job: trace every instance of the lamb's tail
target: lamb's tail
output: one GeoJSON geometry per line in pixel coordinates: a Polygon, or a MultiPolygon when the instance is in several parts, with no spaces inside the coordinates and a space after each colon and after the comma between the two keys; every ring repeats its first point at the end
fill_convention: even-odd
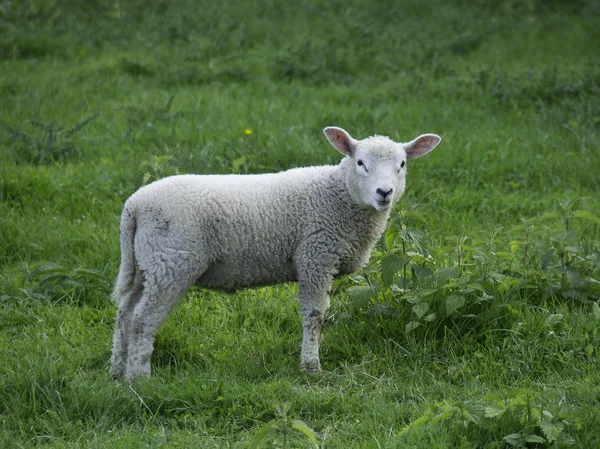
{"type": "Polygon", "coordinates": [[[121,263],[113,294],[113,298],[118,307],[128,302],[129,297],[137,290],[141,288],[141,283],[142,277],[136,264],[134,249],[134,240],[137,226],[136,217],[136,210],[133,204],[128,201],[125,205],[121,216],[120,231],[121,263]]]}

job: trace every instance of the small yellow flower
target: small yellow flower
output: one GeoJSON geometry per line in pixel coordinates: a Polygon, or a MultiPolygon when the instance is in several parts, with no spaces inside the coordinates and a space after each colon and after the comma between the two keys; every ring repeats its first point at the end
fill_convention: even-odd
{"type": "Polygon", "coordinates": [[[245,132],[246,135],[251,135],[253,131],[250,129],[246,129],[245,132]]]}

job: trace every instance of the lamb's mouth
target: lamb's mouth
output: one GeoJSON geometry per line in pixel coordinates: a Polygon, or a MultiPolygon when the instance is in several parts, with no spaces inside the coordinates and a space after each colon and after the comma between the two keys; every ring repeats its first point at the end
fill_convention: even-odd
{"type": "Polygon", "coordinates": [[[383,209],[387,208],[391,205],[391,201],[387,200],[376,200],[376,203],[378,207],[380,210],[383,209]]]}

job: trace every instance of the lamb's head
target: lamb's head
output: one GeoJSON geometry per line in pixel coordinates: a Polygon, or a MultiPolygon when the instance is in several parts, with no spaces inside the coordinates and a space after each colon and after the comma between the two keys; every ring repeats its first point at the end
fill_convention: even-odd
{"type": "Polygon", "coordinates": [[[359,140],[354,139],[343,129],[336,127],[328,127],[323,130],[331,144],[348,158],[343,162],[346,169],[346,184],[352,197],[362,207],[372,207],[380,211],[389,209],[401,196],[405,188],[406,163],[407,159],[414,159],[422,156],[434,149],[441,140],[439,136],[432,134],[424,134],[407,143],[397,143],[387,137],[375,136],[359,140]]]}

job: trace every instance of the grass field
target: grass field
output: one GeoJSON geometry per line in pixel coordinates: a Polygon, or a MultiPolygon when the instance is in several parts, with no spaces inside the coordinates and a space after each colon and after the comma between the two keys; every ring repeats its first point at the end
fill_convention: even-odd
{"type": "Polygon", "coordinates": [[[593,0],[276,1],[76,1],[0,0],[0,448],[248,448],[600,448],[600,2],[593,0]],[[116,309],[109,296],[119,263],[118,222],[122,204],[141,185],[175,173],[257,173],[337,162],[340,156],[324,139],[322,128],[339,125],[358,138],[378,133],[404,142],[424,132],[438,133],[444,140],[433,153],[410,164],[407,190],[366,269],[336,282],[322,349],[323,374],[306,375],[299,368],[301,329],[295,284],[242,291],[233,296],[200,290],[191,290],[159,332],[152,361],[153,376],[130,385],[113,381],[107,372],[116,309]]]}

